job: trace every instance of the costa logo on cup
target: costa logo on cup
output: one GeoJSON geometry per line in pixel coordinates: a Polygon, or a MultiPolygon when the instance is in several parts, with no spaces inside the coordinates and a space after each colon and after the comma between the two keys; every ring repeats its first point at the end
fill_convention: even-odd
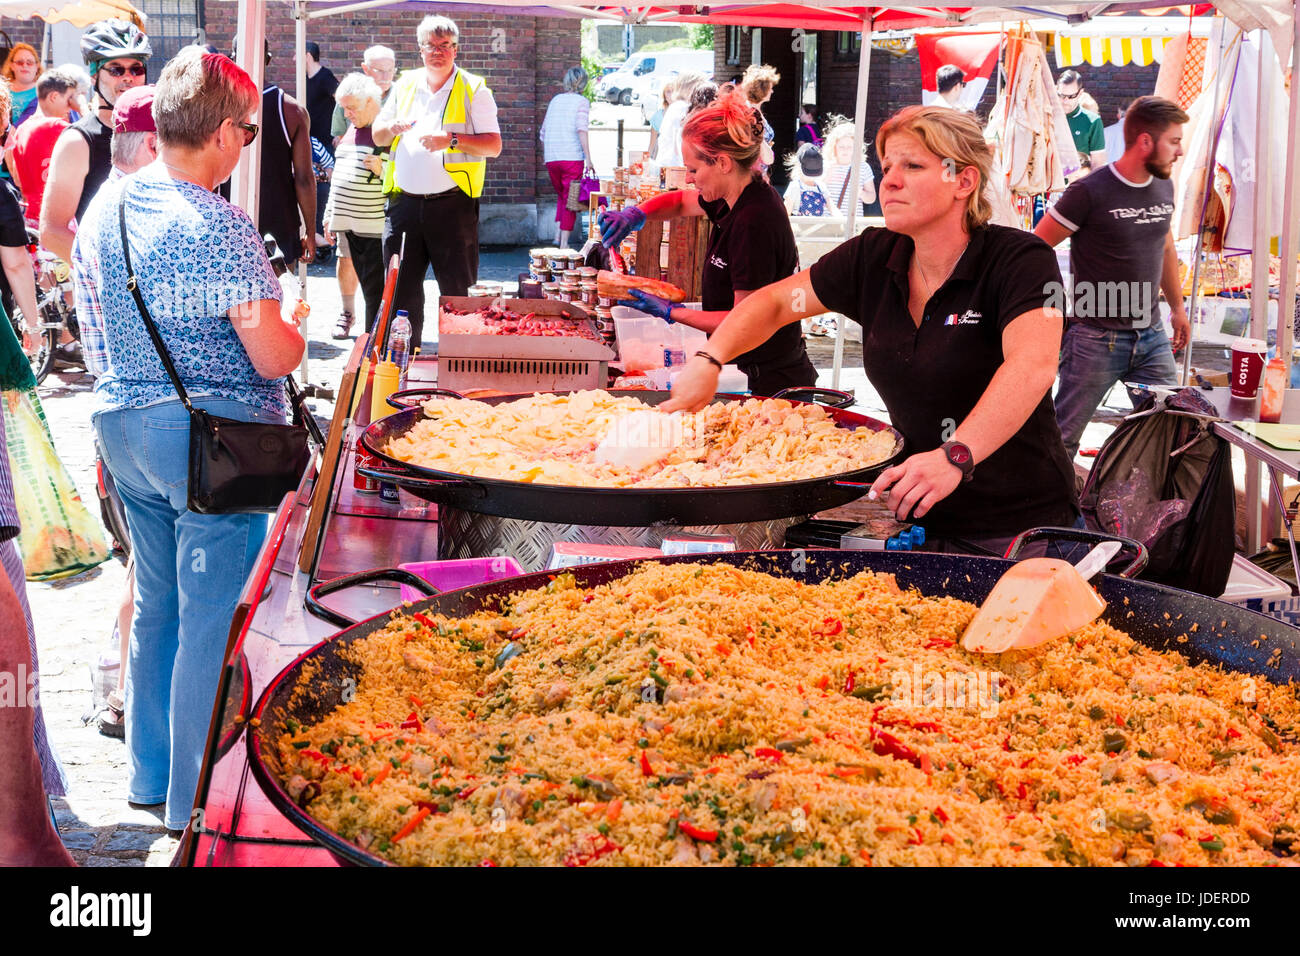
{"type": "Polygon", "coordinates": [[[1248,399],[1256,397],[1267,354],[1267,344],[1264,340],[1243,338],[1233,342],[1231,349],[1231,393],[1234,397],[1248,399]]]}

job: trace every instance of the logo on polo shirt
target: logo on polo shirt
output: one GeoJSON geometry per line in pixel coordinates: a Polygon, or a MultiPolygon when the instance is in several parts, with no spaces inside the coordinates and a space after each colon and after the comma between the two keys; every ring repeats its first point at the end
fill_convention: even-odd
{"type": "Polygon", "coordinates": [[[710,256],[710,264],[715,267],[721,269],[727,269],[727,263],[716,255],[710,256]]]}
{"type": "Polygon", "coordinates": [[[947,316],[943,324],[947,326],[974,325],[978,325],[983,316],[979,311],[973,310],[968,310],[961,314],[953,313],[947,316]]]}

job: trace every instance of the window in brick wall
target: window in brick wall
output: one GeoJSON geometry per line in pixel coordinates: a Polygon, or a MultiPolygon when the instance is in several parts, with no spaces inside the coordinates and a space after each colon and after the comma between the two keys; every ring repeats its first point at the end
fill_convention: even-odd
{"type": "Polygon", "coordinates": [[[737,66],[741,63],[741,26],[728,26],[726,30],[725,49],[726,65],[737,66]]]}
{"type": "Polygon", "coordinates": [[[198,37],[201,24],[200,19],[199,0],[144,0],[140,7],[147,16],[148,33],[153,53],[149,65],[149,82],[155,82],[164,64],[182,48],[195,42],[198,37]]]}
{"type": "Polygon", "coordinates": [[[837,31],[835,37],[834,60],[858,60],[861,50],[861,33],[848,31],[837,31]]]}

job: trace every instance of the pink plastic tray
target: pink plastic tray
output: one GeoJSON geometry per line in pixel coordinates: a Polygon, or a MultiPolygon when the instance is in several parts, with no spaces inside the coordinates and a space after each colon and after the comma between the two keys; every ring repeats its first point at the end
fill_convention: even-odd
{"type": "MultiPolygon", "coordinates": [[[[523,575],[523,570],[514,558],[506,556],[406,563],[398,566],[423,578],[441,591],[449,591],[484,583],[523,575]]],[[[425,597],[414,589],[404,584],[400,586],[401,601],[416,601],[425,597]]]]}

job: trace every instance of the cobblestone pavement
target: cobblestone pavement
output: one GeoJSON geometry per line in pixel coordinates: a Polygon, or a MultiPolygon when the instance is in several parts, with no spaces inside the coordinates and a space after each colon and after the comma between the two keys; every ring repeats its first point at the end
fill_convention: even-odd
{"type": "MultiPolygon", "coordinates": [[[[72,785],[68,798],[54,801],[55,816],[66,844],[79,864],[105,866],[167,865],[178,845],[162,825],[161,807],[134,807],[126,804],[126,756],[123,742],[100,735],[93,723],[82,723],[92,706],[91,668],[102,651],[108,650],[124,580],[124,567],[114,560],[78,578],[50,584],[29,583],[28,590],[37,627],[42,677],[42,700],[55,744],[64,760],[72,785]]],[[[53,374],[39,391],[59,453],[84,499],[97,514],[92,437],[89,416],[92,379],[82,372],[53,374]]],[[[307,299],[311,303],[309,381],[336,387],[351,342],[334,342],[329,336],[341,307],[332,265],[310,268],[307,299]]],[[[511,280],[527,265],[525,249],[485,252],[480,274],[482,279],[511,280]]],[[[859,401],[871,412],[884,407],[863,383],[857,326],[850,326],[851,339],[846,349],[846,383],[858,389],[859,401]]],[[[809,338],[810,353],[819,369],[830,369],[833,337],[809,338]]],[[[1084,442],[1099,444],[1110,428],[1094,425],[1084,442]]],[[[331,402],[317,401],[317,415],[329,421],[331,402]]],[[[432,302],[437,290],[431,280],[426,291],[432,302]]]]}

